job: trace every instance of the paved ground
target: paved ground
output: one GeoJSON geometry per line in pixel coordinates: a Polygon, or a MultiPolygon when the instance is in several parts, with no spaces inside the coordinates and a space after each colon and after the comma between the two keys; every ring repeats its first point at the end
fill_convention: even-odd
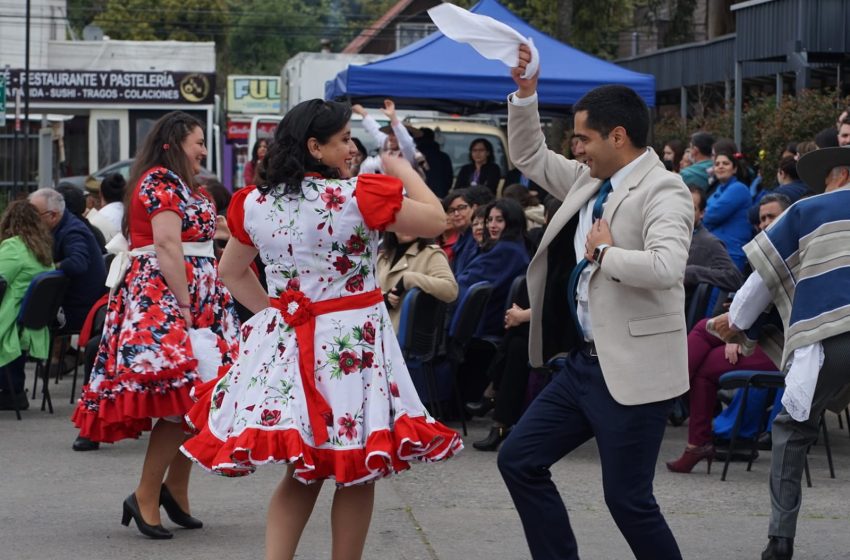
{"type": "MultiPolygon", "coordinates": [[[[177,530],[173,541],[153,542],[120,525],[121,503],[136,483],[146,443],[144,439],[109,445],[97,452],[75,453],[69,448],[76,434],[70,422],[70,380],[52,387],[57,412],[52,416],[34,406],[19,423],[11,412],[0,413],[0,560],[112,560],[223,558],[234,560],[261,558],[266,499],[283,469],[268,466],[248,478],[224,479],[196,471],[192,491],[194,513],[206,522],[199,531],[177,530]]],[[[529,557],[517,515],[495,467],[495,454],[475,451],[470,443],[486,434],[488,423],[480,419],[472,424],[466,448],[457,459],[441,465],[418,465],[395,479],[378,483],[375,514],[365,556],[369,560],[452,560],[525,559],[529,557]]],[[[656,476],[656,495],[679,542],[685,559],[758,559],[765,542],[768,505],[766,486],[769,453],[764,453],[748,474],[742,464],[732,464],[729,480],[721,483],[717,465],[707,477],[703,465],[698,474],[676,475],[668,473],[662,462],[678,455],[684,444],[686,428],[668,428],[656,476]]],[[[823,447],[816,447],[809,458],[815,487],[805,490],[795,558],[806,560],[850,559],[850,441],[846,430],[839,431],[835,415],[829,416],[838,478],[829,479],[823,447]]],[[[595,446],[591,442],[554,467],[553,474],[568,505],[583,559],[609,560],[633,557],[605,509],[595,446]]],[[[297,558],[304,559],[329,559],[329,502],[332,488],[326,487],[306,531],[297,558]]]]}

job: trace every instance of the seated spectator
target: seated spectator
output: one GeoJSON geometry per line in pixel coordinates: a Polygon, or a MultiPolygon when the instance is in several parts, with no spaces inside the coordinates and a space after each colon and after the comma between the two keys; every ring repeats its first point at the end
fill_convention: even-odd
{"type": "Polygon", "coordinates": [[[436,196],[441,198],[447,195],[452,186],[453,178],[453,169],[451,157],[446,152],[442,151],[435,139],[435,134],[432,128],[423,127],[419,129],[422,135],[415,140],[416,146],[427,162],[426,183],[436,196]]]}
{"type": "Polygon", "coordinates": [[[520,184],[513,184],[504,188],[502,195],[505,198],[513,199],[519,203],[525,213],[527,230],[543,226],[545,222],[545,210],[535,194],[531,193],[527,188],[520,184]]]}
{"type": "Polygon", "coordinates": [[[473,214],[471,225],[472,236],[480,251],[485,242],[485,230],[486,214],[487,206],[483,207],[478,207],[473,214]]]}
{"type": "Polygon", "coordinates": [[[770,190],[763,190],[755,200],[755,202],[748,211],[748,219],[753,226],[757,226],[759,221],[759,215],[760,199],[768,194],[777,194],[785,196],[793,203],[804,197],[812,194],[812,191],[801,181],[797,172],[797,160],[792,156],[787,156],[780,160],[779,167],[777,171],[777,180],[778,186],[770,190]]]}
{"type": "Polygon", "coordinates": [[[17,321],[23,298],[33,278],[38,274],[53,269],[52,240],[50,234],[41,221],[37,210],[25,201],[14,201],[8,205],[0,220],[0,274],[7,283],[6,291],[0,304],[0,410],[9,410],[15,408],[26,410],[29,405],[24,387],[25,378],[23,350],[38,359],[47,359],[49,354],[49,333],[47,327],[36,331],[18,328],[17,321]],[[7,385],[7,372],[11,381],[11,386],[7,385]]]}
{"type": "Polygon", "coordinates": [[[456,241],[451,246],[451,264],[454,274],[458,275],[478,253],[478,247],[473,238],[470,227],[473,214],[478,207],[485,205],[479,192],[468,189],[457,189],[451,191],[444,200],[448,218],[457,237],[456,241]]]}
{"type": "Polygon", "coordinates": [[[87,220],[102,233],[106,244],[116,235],[122,231],[124,215],[124,206],[123,202],[126,186],[126,181],[123,176],[116,172],[105,177],[101,183],[99,194],[89,196],[99,196],[100,200],[99,208],[93,208],[86,215],[87,220]]]}
{"type": "Polygon", "coordinates": [[[89,310],[105,291],[106,270],[100,248],[93,234],[87,225],[65,208],[65,201],[60,193],[53,189],[48,188],[37,190],[29,195],[29,201],[39,213],[43,222],[53,234],[53,258],[57,269],[62,271],[69,278],[70,282],[62,303],[66,321],[64,328],[71,331],[79,330],[83,324],[89,310]]]}
{"type": "Polygon", "coordinates": [[[86,204],[86,196],[82,191],[75,187],[69,185],[65,185],[54,189],[61,195],[65,202],[65,206],[68,211],[77,218],[90,230],[98,245],[100,254],[106,254],[105,244],[106,245],[105,237],[100,230],[91,224],[84,215],[87,209],[86,204]]]}
{"type": "MultiPolygon", "coordinates": [[[[706,328],[707,319],[703,319],[691,331],[688,336],[688,366],[690,378],[690,388],[688,396],[690,414],[688,430],[688,443],[682,456],[676,460],[666,463],[668,469],[673,472],[688,473],[703,459],[707,460],[709,469],[715,454],[712,433],[712,421],[716,403],[720,376],[734,370],[775,371],[777,367],[764,351],[757,346],[750,356],[741,356],[741,347],[737,344],[728,344],[708,332],[706,328]]],[[[769,218],[768,210],[764,208],[764,219],[760,222],[759,229],[764,230],[779,214],[769,218]]]]}
{"type": "Polygon", "coordinates": [[[477,186],[484,186],[495,196],[502,176],[500,167],[495,162],[495,157],[492,143],[484,138],[476,138],[470,143],[469,154],[470,163],[463,166],[458,172],[454,186],[456,189],[477,186]]]}
{"type": "Polygon", "coordinates": [[[685,144],[680,140],[674,139],[667,142],[664,146],[662,152],[662,160],[666,168],[671,171],[678,173],[680,172],[680,165],[685,153],[685,144]]]}
{"type": "Polygon", "coordinates": [[[482,416],[491,409],[495,409],[490,431],[484,439],[473,442],[473,448],[483,451],[496,451],[503,440],[507,437],[511,428],[520,418],[525,397],[530,369],[528,351],[530,308],[526,284],[523,280],[519,291],[511,306],[504,314],[504,335],[500,342],[488,369],[488,376],[491,381],[480,401],[466,403],[465,410],[473,416],[482,416]]]}
{"type": "Polygon", "coordinates": [[[782,159],[787,158],[785,157],[790,157],[796,160],[799,157],[798,146],[796,142],[792,142],[787,144],[782,153],[780,157],[782,159]]]}
{"type": "Polygon", "coordinates": [[[488,205],[486,214],[485,243],[483,249],[457,277],[460,298],[476,282],[487,281],[492,285],[493,291],[481,321],[477,334],[481,336],[501,336],[503,332],[503,320],[505,302],[513,279],[526,272],[529,260],[529,256],[525,237],[526,232],[524,215],[518,203],[509,199],[500,199],[488,205]]]}
{"type": "Polygon", "coordinates": [[[398,331],[402,300],[406,291],[415,287],[448,304],[456,300],[458,289],[458,285],[453,275],[445,254],[431,239],[418,238],[386,231],[383,238],[382,249],[377,262],[377,276],[394,329],[398,331]]]}
{"type": "Polygon", "coordinates": [[[541,227],[537,227],[532,229],[527,232],[527,237],[531,248],[533,249],[532,254],[536,251],[539,246],[545,231],[546,227],[561,205],[561,201],[551,195],[545,199],[543,204],[544,208],[544,225],[541,227]]]}
{"type": "Polygon", "coordinates": [[[708,171],[712,164],[712,148],[715,142],[714,138],[711,134],[704,132],[697,132],[692,135],[689,147],[687,153],[689,154],[691,163],[680,171],[683,181],[688,185],[694,185],[701,188],[707,192],[709,184],[709,176],[708,171]]]}
{"type": "Polygon", "coordinates": [[[797,146],[797,153],[793,158],[798,161],[804,155],[818,149],[817,144],[813,141],[806,141],[800,142],[797,146]]]}
{"type": "Polygon", "coordinates": [[[231,236],[229,228],[227,224],[226,215],[227,211],[232,195],[221,182],[216,179],[207,179],[202,184],[202,189],[207,193],[214,203],[216,210],[216,227],[214,236],[215,256],[219,260],[224,249],[231,236]]]}
{"type": "Polygon", "coordinates": [[[821,149],[831,147],[839,147],[838,138],[838,129],[830,127],[822,130],[815,136],[815,143],[818,149],[821,149]]]}
{"type": "Polygon", "coordinates": [[[706,195],[699,187],[689,186],[694,204],[695,224],[686,267],[684,281],[687,302],[690,296],[690,292],[700,283],[706,283],[727,291],[735,291],[743,284],[743,277],[740,271],[730,257],[723,243],[703,226],[702,221],[706,207],[706,195]]]}
{"type": "Polygon", "coordinates": [[[714,160],[714,174],[717,180],[717,184],[713,194],[709,197],[703,220],[705,227],[725,244],[730,256],[741,270],[747,261],[742,248],[752,237],[751,227],[746,216],[751,202],[749,189],[737,178],[744,173],[743,166],[734,153],[718,152],[714,160]]]}

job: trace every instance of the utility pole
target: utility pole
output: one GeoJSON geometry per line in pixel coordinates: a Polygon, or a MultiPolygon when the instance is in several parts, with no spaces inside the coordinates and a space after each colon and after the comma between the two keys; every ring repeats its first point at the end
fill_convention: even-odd
{"type": "Polygon", "coordinates": [[[30,169],[29,160],[30,155],[29,150],[29,134],[30,130],[29,115],[29,90],[30,50],[31,16],[31,0],[27,0],[26,4],[25,55],[25,66],[22,83],[24,90],[24,125],[23,166],[23,185],[25,190],[28,190],[30,169]]]}

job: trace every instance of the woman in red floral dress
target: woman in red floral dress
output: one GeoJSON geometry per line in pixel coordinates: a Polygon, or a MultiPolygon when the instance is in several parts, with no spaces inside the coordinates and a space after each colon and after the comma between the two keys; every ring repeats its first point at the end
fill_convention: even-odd
{"type": "Polygon", "coordinates": [[[337,485],[331,514],[333,560],[360,559],[372,514],[375,480],[407,469],[410,461],[439,461],[450,457],[463,447],[458,435],[430,417],[418,397],[405,364],[375,275],[379,232],[385,229],[415,236],[434,237],[445,228],[445,216],[441,204],[410,165],[402,158],[384,156],[383,167],[388,175],[363,174],[349,179],[349,162],[357,153],[350,134],[350,106],[316,99],[293,107],[282,120],[265,160],[268,184],[239,190],[231,202],[227,217],[232,235],[221,261],[221,276],[236,298],[255,314],[243,327],[238,360],[223,377],[195,389],[199,401],[187,418],[200,433],[183,444],[183,451],[206,469],[229,477],[249,474],[260,464],[287,463],[289,471],[271,498],[267,520],[266,559],[291,559],[324,479],[333,479],[337,485]],[[266,266],[267,293],[248,267],[258,253],[266,266]]]}
{"type": "Polygon", "coordinates": [[[187,528],[199,528],[203,524],[189,514],[188,487],[191,462],[178,451],[186,436],[182,418],[192,405],[190,390],[201,380],[189,337],[189,329],[209,329],[214,335],[224,365],[230,365],[238,353],[238,325],[233,315],[231,297],[219,280],[212,248],[216,212],[213,203],[193,181],[207,152],[201,123],[184,112],[172,112],[162,117],[154,125],[135,159],[125,206],[130,249],[126,274],[117,284],[110,298],[103,334],[89,384],[84,388],[73,417],[81,436],[97,442],[113,442],[126,438],[137,438],[143,431],[152,430],[138,488],[124,502],[123,524],[134,519],[139,530],[150,538],[167,539],[173,534],[161,525],[160,504],[173,522],[187,528]]]}

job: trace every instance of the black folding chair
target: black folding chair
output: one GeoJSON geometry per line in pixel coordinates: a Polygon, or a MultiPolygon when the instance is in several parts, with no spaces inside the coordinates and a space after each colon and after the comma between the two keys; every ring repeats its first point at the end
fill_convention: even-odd
{"type": "Polygon", "coordinates": [[[424,373],[428,395],[428,403],[433,408],[432,415],[439,417],[442,413],[439,403],[439,399],[433,365],[439,343],[442,339],[447,305],[441,301],[417,288],[412,288],[405,294],[401,309],[399,327],[397,335],[402,353],[409,368],[420,368],[424,373]]]}
{"type": "Polygon", "coordinates": [[[49,374],[50,354],[54,345],[56,317],[68,285],[68,278],[60,271],[49,271],[36,275],[33,279],[24,296],[17,320],[19,328],[26,328],[34,330],[48,328],[50,333],[47,359],[34,359],[25,352],[26,361],[36,361],[36,371],[33,389],[33,398],[35,398],[38,376],[42,375],[42,401],[41,410],[45,410],[45,403],[49,408],[49,413],[53,413],[52,402],[49,391],[49,374]]]}
{"type": "Polygon", "coordinates": [[[714,287],[707,283],[699,283],[693,290],[686,313],[686,329],[689,333],[697,323],[706,316],[707,308],[713,292],[714,287]]]}
{"type": "Polygon", "coordinates": [[[78,348],[77,351],[71,391],[70,403],[73,405],[77,397],[76,390],[79,360],[80,351],[84,352],[83,365],[84,373],[83,386],[88,382],[92,366],[86,367],[88,360],[89,346],[89,342],[95,338],[99,341],[104,327],[106,314],[108,309],[108,302],[99,306],[95,313],[92,324],[90,339],[85,348],[78,348]]]}
{"type": "Polygon", "coordinates": [[[490,283],[483,281],[471,285],[459,302],[457,306],[449,328],[446,355],[451,368],[453,387],[457,407],[460,412],[463,434],[467,436],[467,427],[463,409],[458,381],[458,370],[464,360],[467,348],[474,338],[484,312],[493,291],[493,287],[490,283]]]}
{"type": "MultiPolygon", "coordinates": [[[[723,375],[719,380],[721,389],[743,389],[741,405],[730,435],[729,450],[727,454],[721,479],[725,481],[728,468],[734,448],[744,417],[750,388],[763,388],[771,390],[768,395],[767,402],[772,403],[775,399],[776,391],[785,387],[785,376],[778,372],[746,371],[734,371],[723,375]]],[[[831,478],[835,479],[835,474],[830,442],[824,414],[820,415],[819,426],[822,431],[823,439],[831,478]]],[[[747,471],[750,471],[756,453],[757,443],[757,436],[752,439],[747,471]]],[[[757,434],[762,432],[767,426],[768,412],[767,407],[763,412],[757,434]]],[[[811,478],[809,470],[808,459],[806,459],[805,470],[808,487],[812,486],[811,478]]]]}

